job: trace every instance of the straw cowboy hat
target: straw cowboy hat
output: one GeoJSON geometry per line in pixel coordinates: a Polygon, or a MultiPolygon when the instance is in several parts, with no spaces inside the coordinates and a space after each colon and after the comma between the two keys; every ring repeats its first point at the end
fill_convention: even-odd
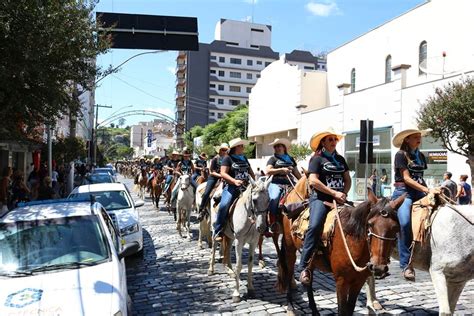
{"type": "Polygon", "coordinates": [[[207,159],[207,154],[204,152],[202,152],[199,156],[199,158],[202,158],[207,159]]]}
{"type": "Polygon", "coordinates": [[[226,143],[222,143],[218,146],[215,146],[216,153],[217,152],[218,152],[222,149],[228,150],[229,149],[229,145],[226,143]]]}
{"type": "Polygon", "coordinates": [[[183,156],[191,156],[191,152],[187,150],[184,150],[182,153],[183,156]]]}
{"type": "Polygon", "coordinates": [[[291,143],[288,139],[284,138],[277,138],[272,142],[268,145],[273,147],[279,144],[281,144],[285,146],[286,150],[289,150],[291,143]]]}
{"type": "Polygon", "coordinates": [[[182,154],[175,150],[170,154],[173,155],[180,155],[182,154]]]}
{"type": "Polygon", "coordinates": [[[422,137],[427,135],[427,134],[433,130],[429,129],[421,130],[415,129],[406,129],[401,131],[394,136],[392,140],[392,143],[395,147],[400,148],[403,143],[404,139],[411,135],[416,134],[421,134],[422,137]]]}
{"type": "Polygon", "coordinates": [[[247,140],[243,140],[240,138],[236,138],[229,141],[229,149],[231,149],[240,145],[244,145],[244,146],[249,144],[249,141],[247,140]]]}
{"type": "Polygon", "coordinates": [[[319,132],[316,133],[311,137],[310,142],[310,146],[313,151],[316,151],[322,139],[327,136],[332,135],[336,136],[338,141],[339,141],[345,136],[343,135],[338,133],[331,127],[326,130],[319,132]]]}

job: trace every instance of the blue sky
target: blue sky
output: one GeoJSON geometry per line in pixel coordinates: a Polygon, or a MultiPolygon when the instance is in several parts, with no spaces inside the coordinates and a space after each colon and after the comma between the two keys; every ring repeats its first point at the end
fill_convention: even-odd
{"type": "MultiPolygon", "coordinates": [[[[214,0],[101,0],[95,10],[102,12],[131,13],[157,15],[186,16],[198,18],[199,41],[208,43],[214,39],[215,25],[220,18],[239,20],[249,20],[253,17],[253,22],[272,25],[272,49],[280,53],[290,52],[294,49],[308,50],[314,53],[330,50],[424,2],[423,0],[214,0]]],[[[120,72],[103,79],[96,91],[96,104],[113,105],[112,109],[99,108],[99,122],[119,110],[152,109],[174,117],[175,77],[174,73],[176,52],[166,52],[137,57],[123,66],[120,72]]],[[[105,68],[109,65],[116,65],[142,51],[136,50],[113,49],[108,53],[97,58],[98,65],[105,68]]],[[[131,116],[126,119],[126,126],[140,121],[148,121],[153,117],[131,116]]]]}

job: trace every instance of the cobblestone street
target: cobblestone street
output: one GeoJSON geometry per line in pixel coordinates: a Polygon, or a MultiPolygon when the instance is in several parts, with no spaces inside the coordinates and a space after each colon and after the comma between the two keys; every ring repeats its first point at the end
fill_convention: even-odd
{"type": "MultiPolygon", "coordinates": [[[[264,255],[267,266],[261,269],[255,260],[254,271],[255,299],[246,299],[246,253],[241,278],[241,292],[242,302],[233,304],[231,296],[234,286],[234,281],[224,270],[221,264],[216,264],[216,273],[212,276],[207,275],[210,250],[206,247],[200,251],[197,246],[198,227],[195,214],[192,214],[192,241],[178,236],[173,216],[164,211],[159,211],[152,206],[151,202],[147,197],[145,206],[139,209],[144,231],[145,256],[143,260],[135,257],[127,259],[128,290],[132,299],[134,315],[179,314],[200,314],[204,313],[217,314],[286,314],[286,297],[275,290],[276,276],[276,255],[272,241],[267,240],[264,245],[264,255]]],[[[378,299],[385,308],[384,313],[393,314],[414,315],[437,314],[437,304],[435,294],[427,272],[417,271],[417,283],[408,283],[402,280],[397,262],[392,262],[390,269],[392,275],[384,280],[378,281],[376,287],[378,299]]],[[[331,275],[316,272],[314,285],[316,302],[321,314],[335,314],[337,305],[334,282],[331,275]]],[[[470,281],[465,288],[458,303],[456,313],[460,315],[474,314],[474,282],[470,281]]],[[[302,287],[298,281],[298,290],[294,296],[295,303],[300,313],[309,314],[307,299],[302,287]]],[[[356,312],[367,314],[365,293],[364,288],[357,303],[356,312]]],[[[133,185],[132,180],[123,180],[131,190],[133,185]]]]}

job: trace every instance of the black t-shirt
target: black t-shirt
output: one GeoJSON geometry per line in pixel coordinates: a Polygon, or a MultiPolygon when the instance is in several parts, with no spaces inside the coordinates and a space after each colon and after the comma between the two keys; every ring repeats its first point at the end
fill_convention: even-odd
{"type": "Polygon", "coordinates": [[[154,164],[154,169],[161,170],[163,169],[163,164],[160,162],[154,164]]]}
{"type": "MultiPolygon", "coordinates": [[[[205,168],[207,167],[207,162],[206,160],[198,159],[196,160],[195,161],[195,165],[196,167],[205,168]]],[[[200,174],[201,170],[195,169],[195,173],[198,174],[200,174]]]]}
{"type": "MultiPolygon", "coordinates": [[[[220,174],[220,170],[223,158],[223,157],[217,155],[211,160],[210,165],[210,172],[215,172],[220,174]]],[[[211,174],[210,177],[212,177],[214,178],[211,174]]]]}
{"type": "MultiPolygon", "coordinates": [[[[294,159],[290,156],[289,155],[286,157],[286,161],[283,157],[279,157],[275,155],[271,157],[270,157],[267,163],[267,166],[271,165],[276,169],[283,168],[287,168],[291,167],[295,168],[297,164],[296,163],[294,159]]],[[[290,184],[286,176],[284,175],[279,174],[275,174],[272,179],[272,183],[279,184],[289,185],[290,184]]]]}
{"type": "Polygon", "coordinates": [[[184,174],[190,174],[192,171],[192,164],[191,160],[182,160],[180,166],[180,172],[184,174]]]}
{"type": "MultiPolygon", "coordinates": [[[[343,192],[344,186],[344,180],[343,176],[345,172],[349,170],[349,168],[344,158],[337,153],[330,158],[323,155],[318,155],[312,157],[309,163],[308,172],[311,174],[319,174],[319,179],[323,184],[332,189],[338,191],[343,192]]],[[[320,200],[331,202],[333,199],[333,197],[325,193],[316,190],[317,195],[320,200]]]]}
{"type": "Polygon", "coordinates": [[[236,157],[232,155],[233,156],[226,156],[222,161],[222,166],[225,166],[230,168],[228,172],[228,173],[232,178],[246,182],[248,181],[249,174],[250,164],[246,157],[244,155],[243,160],[239,159],[236,157]]]}
{"type": "Polygon", "coordinates": [[[409,173],[411,178],[420,184],[426,186],[424,178],[423,179],[424,172],[427,168],[427,165],[425,157],[422,152],[412,153],[407,153],[401,150],[396,153],[394,161],[395,165],[395,182],[404,182],[403,176],[401,170],[402,169],[407,169],[409,173]]]}
{"type": "MultiPolygon", "coordinates": [[[[166,165],[171,168],[175,169],[181,160],[168,160],[167,164],[166,165]]],[[[171,171],[169,171],[169,174],[173,174],[173,172],[171,171]]]]}

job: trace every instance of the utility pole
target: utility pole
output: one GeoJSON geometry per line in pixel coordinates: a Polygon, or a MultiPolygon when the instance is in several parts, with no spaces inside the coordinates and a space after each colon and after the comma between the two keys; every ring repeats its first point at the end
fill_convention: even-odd
{"type": "Polygon", "coordinates": [[[97,162],[98,141],[98,111],[99,107],[108,108],[112,108],[112,106],[110,106],[95,104],[96,109],[95,122],[95,126],[93,136],[93,140],[91,145],[93,145],[94,150],[94,154],[93,161],[95,165],[97,162]]]}

